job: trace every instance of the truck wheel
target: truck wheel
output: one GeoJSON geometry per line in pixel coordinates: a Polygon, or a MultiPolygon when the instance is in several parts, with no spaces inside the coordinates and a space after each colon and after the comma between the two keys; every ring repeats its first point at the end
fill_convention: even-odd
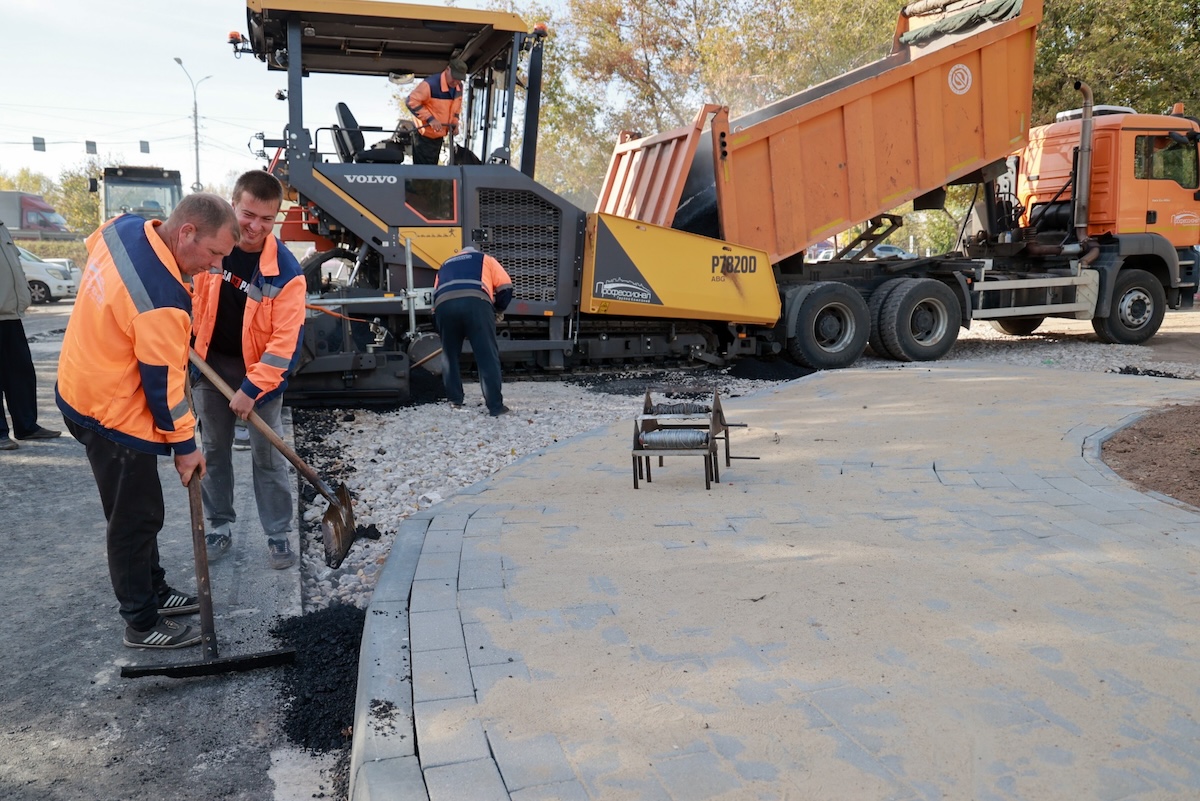
{"type": "Polygon", "coordinates": [[[833,282],[820,282],[812,285],[800,302],[796,317],[795,336],[788,343],[788,354],[800,364],[816,369],[836,369],[850,366],[861,357],[866,347],[870,326],[867,304],[856,290],[844,284],[833,282]]]}
{"type": "Polygon", "coordinates": [[[900,361],[934,361],[945,355],[955,344],[959,332],[961,315],[959,303],[954,291],[935,279],[923,278],[908,281],[896,288],[886,300],[880,317],[880,334],[886,348],[900,361]]]}
{"type": "Polygon", "coordinates": [[[1016,317],[1014,318],[1003,318],[990,321],[991,326],[998,332],[1014,336],[1030,336],[1044,321],[1046,317],[1016,317]]]}
{"type": "Polygon", "coordinates": [[[1118,273],[1108,317],[1093,318],[1092,327],[1101,341],[1111,344],[1139,344],[1148,340],[1159,330],[1165,314],[1166,297],[1164,288],[1154,276],[1144,270],[1126,269],[1118,273]]]}
{"type": "Polygon", "coordinates": [[[306,278],[308,292],[321,292],[322,276],[322,268],[327,261],[334,259],[343,259],[354,262],[357,256],[343,248],[337,248],[326,251],[313,253],[301,261],[301,268],[306,278]]]}
{"type": "Polygon", "coordinates": [[[871,295],[868,304],[870,323],[869,346],[879,358],[895,359],[898,358],[888,350],[880,334],[880,321],[884,304],[893,291],[910,278],[904,277],[888,280],[878,287],[871,295]]]}
{"type": "Polygon", "coordinates": [[[31,295],[31,301],[35,304],[42,304],[50,302],[52,298],[49,287],[45,283],[35,280],[28,282],[31,295]]]}

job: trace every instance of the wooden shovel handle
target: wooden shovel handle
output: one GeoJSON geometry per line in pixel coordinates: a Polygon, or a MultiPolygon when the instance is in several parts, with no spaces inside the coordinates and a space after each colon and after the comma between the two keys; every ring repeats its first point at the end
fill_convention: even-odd
{"type": "MultiPolygon", "coordinates": [[[[292,448],[252,410],[248,418],[249,422],[270,441],[273,446],[334,506],[341,507],[341,503],[329,487],[308,464],[304,462],[292,448]]],[[[189,360],[227,399],[232,400],[235,393],[229,386],[194,350],[189,349],[189,360]]]]}

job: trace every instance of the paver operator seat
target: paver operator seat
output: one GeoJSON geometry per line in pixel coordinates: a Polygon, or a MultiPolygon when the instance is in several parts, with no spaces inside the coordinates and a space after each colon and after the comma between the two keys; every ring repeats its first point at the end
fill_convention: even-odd
{"type": "Polygon", "coordinates": [[[342,163],[402,163],[405,156],[404,150],[391,141],[378,144],[369,149],[365,147],[364,130],[382,131],[384,129],[375,127],[362,129],[346,104],[339,102],[335,108],[338,124],[332,127],[335,148],[342,163]]]}

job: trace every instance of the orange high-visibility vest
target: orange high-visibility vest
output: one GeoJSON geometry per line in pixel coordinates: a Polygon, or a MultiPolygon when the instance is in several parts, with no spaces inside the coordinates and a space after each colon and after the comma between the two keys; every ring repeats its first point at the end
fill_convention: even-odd
{"type": "Polygon", "coordinates": [[[430,124],[435,120],[445,128],[458,125],[462,102],[462,94],[461,87],[455,88],[450,87],[446,79],[446,70],[439,74],[430,76],[420,81],[407,98],[406,105],[416,119],[420,134],[431,139],[442,139],[446,133],[437,133],[430,124]]]}
{"type": "Polygon", "coordinates": [[[87,239],[88,261],[64,338],[59,360],[56,402],[67,419],[134,450],[161,455],[195,452],[195,421],[185,396],[192,302],[173,255],[155,230],[162,221],[147,221],[132,215],[123,215],[105,224],[87,239]]]}
{"type": "Polygon", "coordinates": [[[465,248],[442,264],[435,278],[433,307],[435,312],[438,306],[445,301],[463,297],[478,297],[491,302],[498,311],[505,311],[513,295],[513,285],[510,277],[498,260],[473,248],[465,248]]]}
{"type": "MultiPolygon", "coordinates": [[[[305,314],[306,281],[299,263],[275,236],[269,236],[260,255],[258,269],[246,288],[247,298],[242,324],[242,354],[247,373],[239,389],[260,405],[283,393],[286,388],[288,376],[294,371],[299,359],[305,314]]],[[[206,359],[214,330],[221,287],[225,279],[224,273],[205,273],[194,276],[194,347],[200,357],[206,359]]]]}

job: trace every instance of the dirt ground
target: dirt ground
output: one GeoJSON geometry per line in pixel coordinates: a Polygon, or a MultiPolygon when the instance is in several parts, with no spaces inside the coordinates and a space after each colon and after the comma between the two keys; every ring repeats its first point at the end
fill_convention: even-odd
{"type": "MultiPolygon", "coordinates": [[[[1144,489],[1158,492],[1200,508],[1200,406],[1173,406],[1145,417],[1108,440],[1103,447],[1103,458],[1106,464],[1125,479],[1144,489]]],[[[1148,343],[1153,350],[1156,359],[1167,362],[1200,364],[1200,310],[1169,313],[1159,334],[1148,343]]]]}
{"type": "Polygon", "coordinates": [[[1103,444],[1103,458],[1106,464],[1125,479],[1144,489],[1156,491],[1200,508],[1200,406],[1180,406],[1176,405],[1146,417],[1120,432],[1103,444]]]}

